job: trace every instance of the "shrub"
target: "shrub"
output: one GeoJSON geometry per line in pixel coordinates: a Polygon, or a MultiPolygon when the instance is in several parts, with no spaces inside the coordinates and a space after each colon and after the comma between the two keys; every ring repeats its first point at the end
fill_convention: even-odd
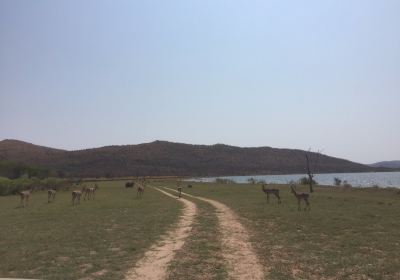
{"type": "Polygon", "coordinates": [[[352,187],[352,185],[345,180],[344,182],[343,180],[343,185],[344,189],[351,189],[352,187]]]}
{"type": "Polygon", "coordinates": [[[334,185],[336,186],[340,186],[342,182],[342,180],[336,177],[334,179],[334,185]]]}
{"type": "MultiPolygon", "coordinates": [[[[298,180],[298,184],[303,185],[309,185],[310,183],[310,179],[307,177],[303,177],[298,180]]],[[[312,178],[312,183],[315,185],[319,184],[313,179],[312,178]]]]}
{"type": "Polygon", "coordinates": [[[58,190],[67,187],[70,183],[67,179],[54,178],[52,177],[41,180],[35,177],[29,178],[26,175],[17,179],[12,180],[4,177],[0,177],[0,195],[4,196],[7,195],[15,194],[19,191],[27,190],[28,189],[33,188],[36,190],[40,189],[43,190],[50,188],[54,188],[58,190]]]}
{"type": "Polygon", "coordinates": [[[222,184],[233,184],[236,182],[232,180],[231,179],[221,178],[216,178],[215,181],[215,183],[222,184]]]}
{"type": "Polygon", "coordinates": [[[256,179],[251,177],[252,178],[248,178],[247,181],[249,184],[256,184],[257,182],[257,180],[256,179]]]}

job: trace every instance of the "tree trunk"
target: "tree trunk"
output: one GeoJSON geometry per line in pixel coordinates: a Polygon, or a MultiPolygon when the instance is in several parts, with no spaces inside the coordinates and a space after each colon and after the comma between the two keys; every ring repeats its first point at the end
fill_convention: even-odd
{"type": "Polygon", "coordinates": [[[306,152],[305,158],[306,156],[307,168],[307,172],[309,179],[309,183],[310,193],[314,192],[313,191],[313,176],[310,169],[310,165],[309,158],[306,152]]]}

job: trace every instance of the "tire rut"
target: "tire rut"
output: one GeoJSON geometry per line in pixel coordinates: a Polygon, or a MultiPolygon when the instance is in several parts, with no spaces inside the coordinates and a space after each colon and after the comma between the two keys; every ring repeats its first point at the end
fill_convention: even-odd
{"type": "MultiPolygon", "coordinates": [[[[230,279],[248,279],[255,280],[264,279],[264,270],[249,240],[249,235],[245,227],[240,223],[238,218],[234,211],[224,204],[214,200],[202,197],[192,195],[182,192],[183,195],[204,201],[210,204],[217,209],[217,215],[219,223],[219,230],[222,235],[222,254],[227,264],[228,274],[230,279]]],[[[176,192],[176,190],[165,187],[163,188],[176,192]]]]}
{"type": "MultiPolygon", "coordinates": [[[[133,280],[137,279],[146,280],[158,280],[165,279],[167,276],[168,265],[174,257],[177,250],[181,249],[190,233],[197,210],[196,204],[186,199],[182,198],[178,200],[184,204],[183,213],[180,218],[177,225],[163,236],[161,236],[160,241],[153,245],[150,249],[146,251],[143,257],[135,264],[133,268],[128,271],[125,276],[125,280],[133,280]]],[[[153,188],[166,195],[176,199],[176,197],[167,192],[164,191],[157,188],[153,188]]]]}

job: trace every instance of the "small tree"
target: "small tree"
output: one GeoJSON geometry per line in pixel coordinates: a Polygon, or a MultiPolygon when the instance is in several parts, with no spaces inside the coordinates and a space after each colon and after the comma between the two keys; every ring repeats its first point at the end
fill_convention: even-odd
{"type": "Polygon", "coordinates": [[[320,157],[320,151],[319,151],[316,153],[311,153],[311,149],[305,153],[306,163],[306,170],[308,177],[308,182],[311,194],[313,191],[313,182],[315,182],[313,179],[315,170],[317,165],[318,165],[318,161],[320,157]]]}
{"type": "Polygon", "coordinates": [[[251,177],[252,178],[250,178],[247,180],[249,184],[256,184],[257,183],[256,179],[251,177]]]}
{"type": "MultiPolygon", "coordinates": [[[[310,181],[308,180],[311,180],[307,177],[303,177],[299,179],[298,182],[301,185],[310,185],[310,181]]],[[[318,183],[313,179],[312,178],[312,183],[313,185],[317,185],[318,183]]]]}
{"type": "Polygon", "coordinates": [[[342,182],[342,180],[337,177],[335,177],[334,180],[334,185],[336,186],[340,186],[342,182]]]}
{"type": "Polygon", "coordinates": [[[343,186],[345,190],[351,189],[352,187],[352,185],[345,180],[344,182],[343,180],[343,186]]]}

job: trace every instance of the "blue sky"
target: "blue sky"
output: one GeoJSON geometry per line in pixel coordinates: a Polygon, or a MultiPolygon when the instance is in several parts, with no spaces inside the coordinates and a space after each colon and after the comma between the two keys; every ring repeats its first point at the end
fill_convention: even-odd
{"type": "Polygon", "coordinates": [[[116,144],[133,144],[161,140],[200,144],[223,143],[240,146],[268,146],[285,148],[320,149],[327,154],[365,163],[383,160],[400,159],[400,16],[400,1],[119,1],[39,1],[0,0],[0,139],[14,138],[56,148],[77,149],[116,144]]]}

